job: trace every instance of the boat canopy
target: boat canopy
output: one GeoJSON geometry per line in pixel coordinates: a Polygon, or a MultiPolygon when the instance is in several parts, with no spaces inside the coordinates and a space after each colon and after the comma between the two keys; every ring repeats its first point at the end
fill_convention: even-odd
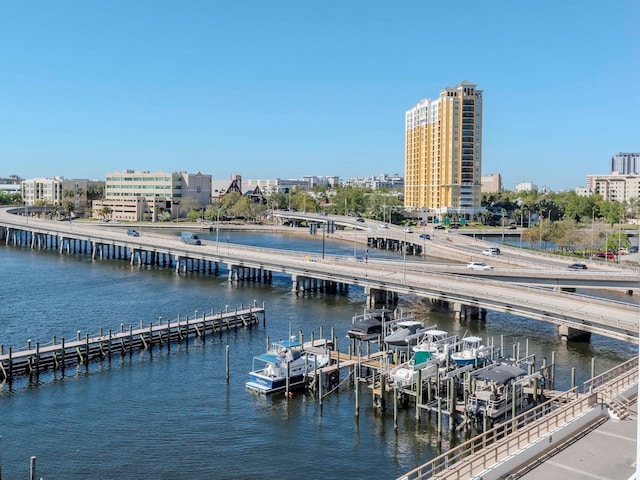
{"type": "Polygon", "coordinates": [[[485,369],[479,370],[471,374],[474,378],[478,380],[491,381],[504,384],[515,378],[525,375],[527,372],[521,368],[511,365],[504,365],[500,364],[500,365],[491,366],[485,369]]]}

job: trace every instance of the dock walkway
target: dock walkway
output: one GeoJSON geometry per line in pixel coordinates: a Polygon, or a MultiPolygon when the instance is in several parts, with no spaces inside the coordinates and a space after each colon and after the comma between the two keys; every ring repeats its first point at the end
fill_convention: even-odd
{"type": "Polygon", "coordinates": [[[199,315],[196,311],[193,318],[187,316],[182,320],[180,316],[175,320],[168,320],[164,323],[161,317],[157,323],[149,323],[148,327],[142,324],[135,329],[131,326],[126,330],[122,324],[119,331],[113,332],[110,328],[106,334],[101,329],[99,335],[91,337],[87,334],[83,339],[79,333],[73,341],[65,341],[64,337],[59,342],[54,336],[53,343],[42,346],[38,341],[33,348],[29,340],[26,350],[14,351],[10,346],[8,353],[4,353],[4,346],[0,344],[0,381],[11,383],[17,377],[37,375],[49,371],[62,371],[69,366],[89,365],[91,361],[111,360],[114,355],[132,355],[134,351],[152,350],[155,345],[166,346],[170,351],[172,342],[188,343],[189,337],[194,336],[203,340],[208,332],[221,335],[223,330],[251,326],[265,320],[265,308],[254,303],[246,307],[222,310],[217,313],[213,311],[199,315]]]}

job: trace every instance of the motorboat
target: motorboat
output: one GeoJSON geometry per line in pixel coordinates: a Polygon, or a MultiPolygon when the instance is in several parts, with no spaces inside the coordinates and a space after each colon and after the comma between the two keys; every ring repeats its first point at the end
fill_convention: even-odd
{"type": "Polygon", "coordinates": [[[505,364],[493,364],[471,373],[471,377],[474,381],[476,390],[469,396],[465,411],[466,415],[479,425],[483,425],[485,416],[489,426],[504,417],[508,416],[512,409],[514,398],[516,402],[516,412],[523,407],[526,401],[521,380],[528,374],[525,370],[515,365],[505,364]]]}
{"type": "Polygon", "coordinates": [[[370,310],[361,315],[357,315],[352,318],[352,325],[347,333],[350,338],[366,341],[373,340],[382,335],[383,331],[383,323],[390,320],[389,314],[389,310],[385,309],[377,309],[375,310],[370,310]]]}
{"type": "Polygon", "coordinates": [[[430,377],[437,375],[439,370],[440,363],[438,359],[432,356],[430,352],[426,351],[416,351],[409,361],[395,367],[390,370],[390,376],[395,386],[399,388],[409,387],[415,384],[419,381],[423,381],[430,377]]]}
{"type": "Polygon", "coordinates": [[[482,342],[482,338],[475,336],[470,336],[462,338],[459,350],[451,353],[451,360],[456,364],[460,366],[470,365],[479,366],[484,365],[489,355],[489,350],[482,342]]]}
{"type": "Polygon", "coordinates": [[[405,348],[416,345],[426,331],[427,331],[436,327],[426,327],[412,316],[410,319],[405,319],[399,320],[392,325],[393,331],[384,337],[384,343],[391,349],[405,348]]]}
{"type": "Polygon", "coordinates": [[[265,394],[271,394],[283,391],[288,387],[292,390],[304,386],[307,374],[328,364],[329,360],[329,354],[320,354],[304,351],[302,344],[294,338],[287,340],[274,342],[270,345],[266,353],[254,357],[252,370],[249,374],[250,380],[245,384],[248,389],[265,394]]]}
{"type": "Polygon", "coordinates": [[[442,366],[444,365],[454,348],[454,347],[458,340],[458,336],[449,336],[448,332],[435,328],[425,331],[416,345],[412,347],[413,352],[425,351],[430,353],[432,357],[436,358],[442,366]]]}

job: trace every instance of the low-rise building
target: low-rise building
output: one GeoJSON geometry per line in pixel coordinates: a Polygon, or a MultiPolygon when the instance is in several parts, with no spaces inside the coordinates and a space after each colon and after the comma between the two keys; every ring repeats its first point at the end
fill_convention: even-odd
{"type": "Polygon", "coordinates": [[[184,199],[193,199],[193,203],[201,207],[208,205],[211,200],[211,189],[212,183],[211,176],[200,173],[192,174],[185,172],[174,172],[172,173],[127,170],[107,174],[105,181],[105,194],[104,199],[94,201],[92,212],[94,218],[108,218],[113,220],[132,221],[157,221],[161,215],[177,218],[186,212],[180,210],[181,204],[186,203],[184,199]]]}

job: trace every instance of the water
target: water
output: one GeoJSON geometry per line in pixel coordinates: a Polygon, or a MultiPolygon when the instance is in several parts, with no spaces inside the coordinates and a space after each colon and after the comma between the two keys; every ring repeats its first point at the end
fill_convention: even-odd
{"type": "MultiPolygon", "coordinates": [[[[48,344],[54,336],[69,338],[105,330],[170,318],[258,301],[266,306],[267,328],[242,329],[190,343],[172,346],[171,353],[156,349],[102,364],[67,370],[66,375],[41,375],[39,382],[19,381],[0,389],[0,424],[2,472],[5,478],[28,478],[30,456],[37,456],[37,478],[247,479],[252,478],[396,478],[461,440],[445,436],[440,442],[433,422],[425,418],[417,425],[413,410],[400,410],[398,431],[394,430],[392,407],[384,415],[373,407],[371,395],[365,387],[360,390],[360,417],[356,420],[354,389],[348,385],[325,399],[321,410],[315,398],[299,393],[290,400],[260,396],[247,391],[244,386],[253,356],[264,352],[267,341],[303,331],[307,340],[322,327],[327,337],[333,328],[343,350],[347,349],[346,331],[353,315],[362,311],[365,298],[361,289],[352,288],[346,296],[310,293],[301,298],[291,293],[288,277],[275,276],[273,284],[228,284],[225,276],[178,275],[171,269],[140,268],[118,261],[92,261],[86,257],[1,246],[0,256],[5,282],[0,298],[0,343],[15,349],[24,348],[28,339],[48,344]],[[230,350],[230,380],[225,376],[225,345],[230,350]]],[[[500,343],[501,334],[507,351],[518,345],[522,355],[526,347],[540,359],[556,351],[558,388],[569,388],[571,368],[575,368],[579,384],[590,376],[590,361],[595,356],[598,373],[636,354],[637,347],[594,335],[590,344],[562,344],[553,325],[489,311],[486,322],[455,322],[449,312],[426,311],[418,317],[453,334],[477,334],[500,343]]],[[[320,239],[292,236],[229,234],[229,241],[318,252],[320,239]]],[[[353,254],[353,245],[326,241],[327,253],[353,254]]],[[[370,250],[370,255],[398,257],[394,254],[370,250]]]]}

